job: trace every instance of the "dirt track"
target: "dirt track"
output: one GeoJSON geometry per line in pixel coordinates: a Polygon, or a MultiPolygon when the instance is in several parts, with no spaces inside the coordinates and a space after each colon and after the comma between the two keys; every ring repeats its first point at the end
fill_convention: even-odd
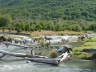
{"type": "MultiPolygon", "coordinates": [[[[68,31],[57,31],[59,32],[53,31],[45,31],[41,30],[43,31],[39,31],[29,32],[24,32],[24,31],[20,33],[23,34],[33,34],[46,35],[57,35],[70,34],[68,35],[72,34],[70,35],[75,34],[79,34],[77,35],[82,34],[84,34],[84,32],[80,32],[68,31]]],[[[11,33],[16,33],[18,32],[14,31],[9,32],[8,30],[3,30],[5,31],[0,30],[0,32],[11,33]]]]}

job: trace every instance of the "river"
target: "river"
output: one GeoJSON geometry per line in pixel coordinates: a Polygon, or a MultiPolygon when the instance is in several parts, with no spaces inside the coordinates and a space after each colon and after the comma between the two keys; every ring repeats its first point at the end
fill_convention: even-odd
{"type": "MultiPolygon", "coordinates": [[[[55,66],[48,64],[33,62],[26,63],[27,61],[20,58],[10,56],[7,56],[3,57],[0,61],[0,72],[96,72],[96,63],[93,61],[84,60],[76,59],[72,59],[62,62],[57,66],[55,66]]],[[[18,47],[12,46],[10,46],[7,48],[3,45],[1,43],[0,48],[1,49],[9,51],[14,52],[28,53],[26,54],[30,53],[30,49],[25,50],[18,47]]],[[[34,49],[34,52],[42,52],[43,55],[47,55],[48,57],[50,50],[47,50],[42,48],[40,49],[34,49]]],[[[72,46],[70,47],[73,47],[81,45],[82,43],[73,42],[73,43],[68,44],[72,46]]],[[[65,44],[65,45],[69,45],[67,44],[69,43],[65,44]]]]}

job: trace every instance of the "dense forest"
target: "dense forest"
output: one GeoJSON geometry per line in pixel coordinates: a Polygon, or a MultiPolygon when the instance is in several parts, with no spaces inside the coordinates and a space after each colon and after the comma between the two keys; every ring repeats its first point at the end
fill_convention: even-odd
{"type": "Polygon", "coordinates": [[[0,29],[4,30],[7,29],[10,31],[11,30],[16,30],[17,32],[26,31],[48,30],[57,31],[62,31],[66,30],[75,31],[85,31],[87,30],[96,31],[96,20],[95,22],[96,16],[96,0],[0,0],[0,29]]]}

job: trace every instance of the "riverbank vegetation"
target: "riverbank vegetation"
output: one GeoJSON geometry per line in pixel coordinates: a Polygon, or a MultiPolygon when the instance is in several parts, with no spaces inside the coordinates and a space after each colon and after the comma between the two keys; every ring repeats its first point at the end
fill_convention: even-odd
{"type": "Polygon", "coordinates": [[[92,60],[93,58],[92,59],[93,54],[92,51],[96,51],[96,37],[94,37],[89,40],[85,39],[86,42],[82,45],[78,47],[73,48],[72,55],[72,56],[77,58],[84,59],[92,60]]]}

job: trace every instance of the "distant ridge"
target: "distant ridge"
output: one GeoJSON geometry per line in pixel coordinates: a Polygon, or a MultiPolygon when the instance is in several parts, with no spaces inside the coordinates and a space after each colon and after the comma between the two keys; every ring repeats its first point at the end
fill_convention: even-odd
{"type": "Polygon", "coordinates": [[[57,18],[61,18],[65,20],[83,19],[88,20],[86,21],[91,21],[96,19],[96,0],[0,0],[0,12],[1,14],[5,14],[7,13],[12,15],[13,16],[19,15],[27,17],[30,16],[32,16],[32,19],[34,19],[38,16],[40,18],[44,20],[49,20],[57,18]]]}

